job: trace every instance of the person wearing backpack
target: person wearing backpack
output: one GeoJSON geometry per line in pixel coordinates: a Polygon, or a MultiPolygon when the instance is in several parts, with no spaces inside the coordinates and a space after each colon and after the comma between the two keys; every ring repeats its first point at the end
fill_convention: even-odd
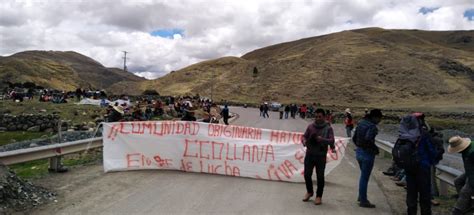
{"type": "Polygon", "coordinates": [[[324,175],[325,173],[326,161],[329,145],[332,153],[336,153],[335,148],[335,141],[333,129],[325,120],[325,113],[323,109],[317,109],[314,123],[311,123],[307,128],[303,136],[302,141],[303,145],[307,147],[304,162],[304,177],[307,191],[303,199],[306,203],[314,195],[312,177],[313,170],[316,166],[317,186],[316,197],[314,201],[316,205],[322,204],[322,196],[325,183],[324,175]]]}
{"type": "Polygon", "coordinates": [[[449,139],[449,143],[448,150],[449,153],[461,153],[462,155],[465,172],[456,178],[454,182],[457,191],[459,196],[455,205],[452,211],[452,215],[458,215],[465,214],[474,208],[472,206],[472,201],[474,198],[474,150],[473,141],[468,138],[462,138],[459,136],[454,136],[449,139]]]}
{"type": "Polygon", "coordinates": [[[427,125],[424,121],[424,115],[420,113],[415,113],[403,117],[400,124],[399,137],[393,148],[392,155],[397,165],[404,169],[406,174],[407,192],[406,202],[408,215],[417,215],[417,205],[419,201],[421,215],[427,215],[431,214],[431,166],[434,165],[436,156],[436,150],[433,145],[430,135],[428,131],[427,125]]]}
{"type": "Polygon", "coordinates": [[[356,151],[356,158],[359,164],[360,169],[361,173],[359,181],[359,188],[358,199],[360,207],[369,208],[375,208],[376,206],[369,201],[367,197],[367,190],[368,184],[373,167],[375,158],[375,155],[379,154],[379,150],[375,143],[375,138],[378,133],[378,129],[376,125],[380,122],[383,116],[380,109],[373,109],[359,122],[356,130],[352,139],[355,145],[357,146],[356,151]]]}

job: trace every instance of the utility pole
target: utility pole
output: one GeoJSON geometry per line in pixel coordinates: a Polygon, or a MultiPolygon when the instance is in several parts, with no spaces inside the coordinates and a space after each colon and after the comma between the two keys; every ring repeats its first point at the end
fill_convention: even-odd
{"type": "Polygon", "coordinates": [[[124,67],[123,69],[126,73],[127,71],[126,61],[127,59],[127,53],[129,52],[125,51],[121,51],[124,53],[124,58],[123,56],[124,62],[124,67]]]}

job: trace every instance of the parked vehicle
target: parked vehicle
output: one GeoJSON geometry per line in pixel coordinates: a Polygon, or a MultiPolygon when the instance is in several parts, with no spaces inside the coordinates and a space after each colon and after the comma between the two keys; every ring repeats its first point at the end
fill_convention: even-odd
{"type": "Polygon", "coordinates": [[[279,109],[282,105],[281,103],[275,102],[271,102],[269,108],[271,111],[278,111],[279,109]]]}

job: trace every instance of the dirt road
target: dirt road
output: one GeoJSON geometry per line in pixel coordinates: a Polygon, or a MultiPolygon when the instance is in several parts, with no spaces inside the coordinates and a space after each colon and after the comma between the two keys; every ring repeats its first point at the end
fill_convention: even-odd
{"type": "MultiPolygon", "coordinates": [[[[385,182],[371,178],[368,192],[369,200],[378,206],[374,209],[360,208],[356,203],[358,188],[359,171],[353,150],[349,148],[344,159],[339,166],[326,177],[326,185],[323,200],[323,205],[317,206],[309,202],[300,201],[306,192],[304,184],[298,183],[273,182],[253,179],[194,173],[185,173],[177,171],[132,171],[126,172],[104,173],[101,163],[73,169],[69,173],[52,175],[35,182],[58,192],[58,201],[41,207],[28,213],[37,214],[325,214],[390,214],[405,207],[402,203],[386,199],[390,195],[400,195],[395,193],[388,193],[381,188],[385,182]]],[[[239,118],[233,124],[292,131],[303,131],[309,123],[302,119],[279,120],[276,112],[272,112],[270,120],[259,117],[258,109],[247,109],[231,107],[231,111],[239,114],[239,118]]],[[[379,174],[380,170],[386,167],[389,161],[385,159],[377,158],[374,174],[379,174]]],[[[337,137],[345,133],[341,125],[334,125],[337,137]]],[[[386,177],[380,180],[388,180],[386,177]]]]}

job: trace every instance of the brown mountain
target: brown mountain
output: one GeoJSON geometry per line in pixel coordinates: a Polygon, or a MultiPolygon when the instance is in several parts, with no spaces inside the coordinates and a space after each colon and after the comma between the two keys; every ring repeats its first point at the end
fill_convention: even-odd
{"type": "MultiPolygon", "coordinates": [[[[198,93],[210,97],[212,88],[214,98],[241,102],[256,103],[263,101],[274,100],[282,102],[320,102],[324,104],[381,105],[410,105],[423,103],[428,104],[474,104],[474,31],[431,31],[409,30],[388,30],[377,28],[351,30],[274,45],[250,52],[240,57],[227,57],[201,62],[171,73],[156,80],[143,82],[137,85],[129,84],[129,91],[134,85],[136,93],[146,89],[156,89],[159,93],[179,95],[198,93]],[[254,67],[259,71],[254,75],[254,67]]],[[[124,87],[116,87],[117,90],[124,87]]]]}
{"type": "Polygon", "coordinates": [[[56,51],[25,51],[6,57],[0,57],[0,80],[14,83],[23,82],[31,82],[44,87],[48,87],[65,90],[73,90],[79,87],[87,88],[89,87],[97,89],[106,89],[112,85],[123,81],[136,82],[144,81],[145,79],[116,68],[107,68],[96,61],[88,57],[78,53],[70,51],[66,52],[56,51]]]}

